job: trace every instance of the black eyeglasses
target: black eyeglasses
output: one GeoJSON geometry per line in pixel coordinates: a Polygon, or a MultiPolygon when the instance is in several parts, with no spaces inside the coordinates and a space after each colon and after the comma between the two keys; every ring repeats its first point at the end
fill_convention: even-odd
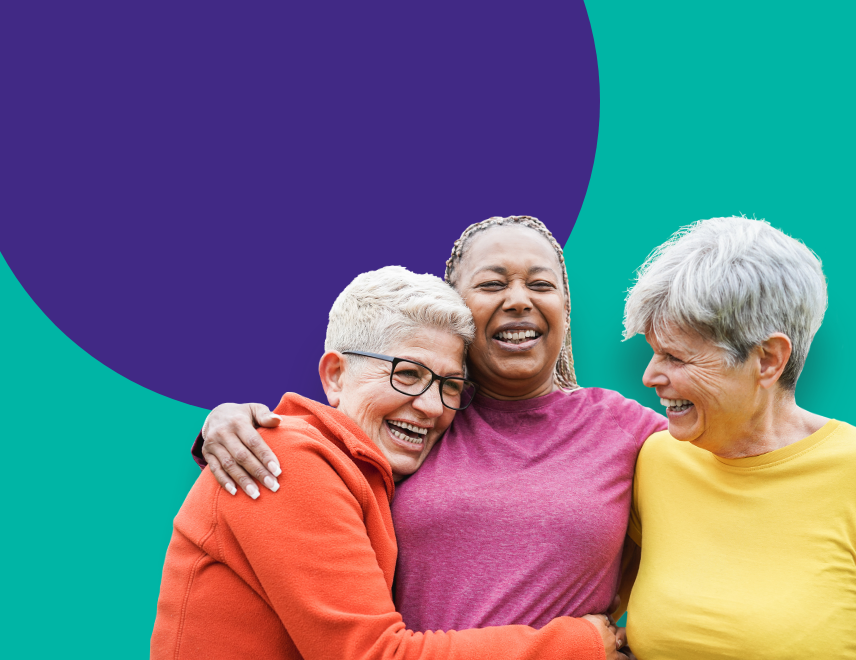
{"type": "Polygon", "coordinates": [[[453,410],[464,410],[471,404],[477,389],[476,383],[460,377],[439,376],[426,366],[416,361],[361,351],[343,351],[346,354],[373,358],[393,363],[390,374],[390,385],[398,392],[411,396],[418,396],[426,392],[435,381],[439,381],[440,398],[444,406],[453,410]]]}

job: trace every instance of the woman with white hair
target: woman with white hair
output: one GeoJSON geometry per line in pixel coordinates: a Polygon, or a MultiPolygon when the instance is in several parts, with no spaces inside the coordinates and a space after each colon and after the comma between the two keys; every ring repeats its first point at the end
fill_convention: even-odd
{"type": "Polygon", "coordinates": [[[398,481],[417,470],[456,412],[471,404],[475,386],[464,375],[464,356],[474,333],[473,317],[459,295],[435,276],[414,274],[399,267],[389,267],[358,276],[337,299],[332,308],[319,373],[331,408],[291,393],[284,395],[275,412],[283,419],[277,428],[263,430],[267,443],[282,456],[282,474],[289,486],[277,496],[254,501],[242,493],[236,497],[225,496],[210,471],[203,471],[177,515],[166,559],[151,648],[151,658],[215,658],[352,659],[412,658],[601,660],[615,657],[615,637],[602,616],[556,618],[543,627],[512,626],[422,634],[408,630],[393,604],[391,593],[397,550],[389,503],[398,481]]]}
{"type": "Polygon", "coordinates": [[[856,658],[856,428],[800,409],[795,400],[795,386],[827,306],[826,284],[819,260],[806,246],[762,221],[732,217],[701,221],[679,232],[647,259],[625,303],[625,338],[641,332],[655,351],[642,380],[656,390],[668,412],[668,432],[656,433],[643,445],[637,463],[629,534],[641,547],[641,566],[629,601],[628,639],[638,660],[748,658],[856,658]]]}

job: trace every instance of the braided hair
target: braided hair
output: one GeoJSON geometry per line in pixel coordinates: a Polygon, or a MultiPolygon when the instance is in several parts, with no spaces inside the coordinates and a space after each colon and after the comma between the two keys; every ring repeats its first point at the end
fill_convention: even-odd
{"type": "MultiPolygon", "coordinates": [[[[445,281],[454,287],[458,269],[469,243],[474,235],[498,226],[520,226],[529,228],[534,230],[546,238],[555,251],[561,267],[565,298],[569,313],[570,307],[570,300],[567,271],[564,260],[562,248],[544,224],[536,218],[529,216],[515,216],[503,217],[495,216],[481,222],[470,225],[455,243],[450,258],[446,261],[445,281]]],[[[576,381],[571,346],[571,338],[570,323],[555,367],[554,376],[558,385],[563,388],[572,390],[580,388],[576,381]]]]}

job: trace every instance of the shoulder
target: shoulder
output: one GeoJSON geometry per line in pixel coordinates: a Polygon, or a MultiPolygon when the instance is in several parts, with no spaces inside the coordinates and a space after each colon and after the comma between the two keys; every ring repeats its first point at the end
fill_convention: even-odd
{"type": "Polygon", "coordinates": [[[838,420],[831,420],[838,423],[831,436],[834,437],[845,446],[853,450],[856,450],[856,428],[848,423],[838,420]]]}
{"type": "Polygon", "coordinates": [[[600,388],[583,388],[588,406],[602,410],[604,414],[608,414],[623,431],[635,439],[637,446],[641,446],[644,441],[654,433],[664,430],[668,424],[664,416],[630,398],[625,397],[617,391],[600,388]]]}
{"type": "Polygon", "coordinates": [[[371,506],[372,492],[367,479],[344,445],[330,438],[305,420],[285,416],[279,427],[259,430],[265,441],[278,457],[281,470],[278,480],[280,489],[273,493],[262,487],[259,499],[253,500],[240,490],[236,496],[223,495],[218,487],[214,506],[218,519],[236,535],[249,533],[252,526],[264,529],[271,525],[286,524],[295,528],[318,527],[318,517],[348,518],[355,516],[360,517],[367,506],[371,506]]]}
{"type": "Polygon", "coordinates": [[[656,456],[668,454],[672,454],[679,451],[682,443],[671,436],[667,430],[663,430],[652,434],[645,443],[643,448],[640,453],[640,458],[643,456],[656,456]]]}
{"type": "Polygon", "coordinates": [[[644,443],[640,451],[637,464],[637,475],[642,470],[662,470],[668,465],[681,465],[686,467],[688,464],[703,461],[708,454],[705,450],[699,449],[690,443],[677,440],[666,430],[653,433],[644,443]]]}
{"type": "Polygon", "coordinates": [[[847,423],[832,419],[828,425],[834,425],[823,442],[818,443],[817,451],[811,452],[818,455],[823,460],[829,461],[850,473],[856,478],[856,427],[847,423]]]}
{"type": "Polygon", "coordinates": [[[279,427],[259,429],[260,434],[279,459],[283,475],[279,481],[294,479],[291,483],[310,483],[318,479],[328,480],[334,474],[346,482],[364,481],[361,472],[347,446],[335,436],[328,437],[312,424],[301,416],[284,416],[279,427]]]}

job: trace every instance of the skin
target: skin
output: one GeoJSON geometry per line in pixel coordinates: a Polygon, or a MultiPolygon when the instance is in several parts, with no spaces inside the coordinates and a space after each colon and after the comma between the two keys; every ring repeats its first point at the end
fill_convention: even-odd
{"type": "Polygon", "coordinates": [[[787,446],[808,436],[820,429],[828,419],[801,409],[796,404],[793,392],[782,387],[779,380],[791,354],[791,341],[785,334],[777,333],[752,350],[745,361],[735,366],[727,364],[727,352],[698,334],[667,325],[666,330],[658,335],[648,332],[645,338],[655,352],[643,376],[643,384],[654,389],[661,398],[690,400],[693,405],[679,413],[668,408],[669,432],[676,439],[689,442],[720,457],[730,459],[760,455],[787,446]]]}
{"type": "MultiPolygon", "coordinates": [[[[474,236],[457,271],[455,285],[474,314],[478,333],[469,355],[470,376],[482,386],[482,393],[497,399],[524,399],[544,395],[556,389],[552,372],[568,322],[568,307],[562,293],[560,264],[548,242],[535,232],[522,227],[498,227],[474,236]],[[516,323],[519,328],[536,330],[541,336],[523,345],[511,346],[495,337],[498,331],[514,329],[516,323]]],[[[775,333],[750,353],[746,360],[735,366],[728,365],[725,352],[697,334],[668,325],[660,335],[649,333],[645,336],[655,353],[643,376],[644,385],[654,388],[662,399],[687,399],[693,403],[686,411],[667,411],[670,433],[679,440],[688,442],[724,458],[738,458],[768,453],[798,441],[818,431],[828,420],[797,407],[792,391],[778,384],[791,353],[791,341],[785,334],[775,333]]],[[[603,615],[584,616],[601,632],[608,660],[634,656],[616,651],[625,643],[624,630],[617,631],[603,615]]],[[[233,412],[247,427],[248,409],[233,412]]],[[[264,408],[258,422],[265,424],[264,408]]],[[[634,559],[638,566],[638,547],[634,559]]]]}
{"type": "MultiPolygon", "coordinates": [[[[476,337],[468,352],[469,377],[479,383],[481,394],[500,400],[527,399],[545,395],[558,389],[554,379],[554,369],[569,325],[569,303],[564,296],[561,264],[551,244],[537,232],[525,227],[493,227],[473,237],[459,266],[454,284],[473,313],[476,326],[476,337]],[[497,332],[534,329],[540,336],[518,345],[496,338],[497,332]]],[[[261,426],[275,427],[280,420],[261,404],[223,404],[212,411],[203,430],[203,454],[221,485],[232,484],[229,474],[245,489],[253,485],[251,474],[267,485],[278,472],[278,461],[252,427],[252,421],[261,426]],[[241,452],[241,460],[234,452],[241,452]]],[[[604,614],[582,617],[595,626],[603,642],[607,660],[635,659],[631,652],[618,652],[626,642],[626,632],[604,614]]],[[[414,356],[438,373],[444,373],[414,356]]],[[[617,597],[612,610],[619,608],[617,597]]],[[[321,373],[324,380],[324,366],[322,358],[321,373]]]]}
{"type": "Polygon", "coordinates": [[[538,233],[528,228],[516,226],[499,226],[474,236],[459,267],[454,284],[473,314],[477,330],[474,342],[470,348],[468,362],[471,378],[479,384],[481,393],[492,398],[504,400],[525,399],[546,395],[559,387],[554,383],[553,372],[569,323],[569,305],[564,295],[561,265],[551,245],[538,233]],[[497,339],[497,332],[518,330],[535,330],[541,336],[517,345],[497,339]]]}
{"type": "MultiPolygon", "coordinates": [[[[454,284],[473,313],[476,326],[476,337],[468,352],[469,377],[479,383],[481,394],[500,400],[527,399],[545,395],[558,389],[553,377],[554,369],[569,323],[569,303],[563,293],[561,265],[550,243],[535,230],[517,226],[499,226],[473,236],[458,269],[454,284]],[[515,345],[494,338],[498,331],[516,329],[533,329],[541,335],[536,339],[515,345]]],[[[280,474],[279,461],[252,426],[275,427],[281,420],[262,404],[230,404],[216,407],[206,420],[202,433],[204,440],[202,453],[217,480],[229,493],[236,494],[236,483],[251,497],[259,497],[253,478],[274,492],[280,487],[275,478],[280,474]]]]}
{"type": "MultiPolygon", "coordinates": [[[[395,482],[417,470],[438,439],[448,427],[456,412],[442,405],[438,382],[421,395],[413,397],[398,392],[392,388],[389,382],[391,363],[365,358],[356,362],[337,352],[326,352],[320,361],[319,372],[329,404],[349,416],[380,449],[391,466],[395,482]],[[391,431],[389,421],[405,422],[428,430],[422,442],[417,444],[407,442],[396,437],[391,431]]],[[[420,362],[438,374],[448,376],[463,376],[463,361],[464,343],[462,339],[447,332],[431,328],[423,328],[401,345],[388,349],[388,354],[420,362]]]]}

